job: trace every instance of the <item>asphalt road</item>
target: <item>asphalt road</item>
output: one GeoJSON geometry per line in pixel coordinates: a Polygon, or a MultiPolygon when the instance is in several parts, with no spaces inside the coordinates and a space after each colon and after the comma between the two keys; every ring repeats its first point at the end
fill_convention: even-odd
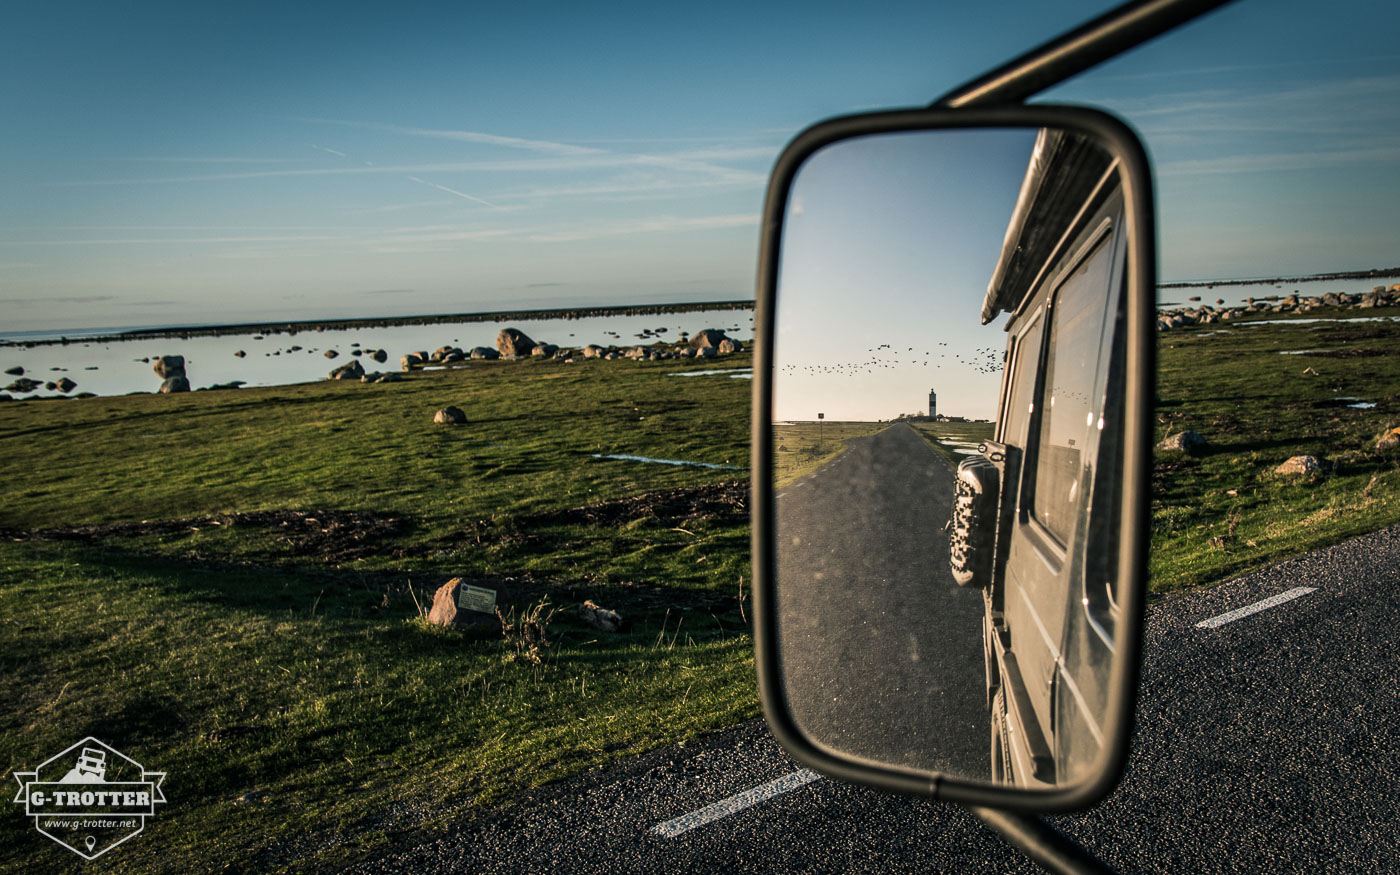
{"type": "MultiPolygon", "coordinates": [[[[1395,677],[1400,626],[1400,530],[1397,526],[1204,591],[1165,599],[1149,612],[1138,724],[1126,779],[1104,803],[1089,812],[1054,820],[1062,829],[1123,872],[1400,872],[1400,698],[1395,677]],[[1197,627],[1200,622],[1302,587],[1314,590],[1216,628],[1197,627]]],[[[535,790],[501,813],[462,823],[439,839],[399,849],[356,871],[387,872],[779,873],[798,872],[1029,872],[1038,870],[966,812],[952,805],[899,797],[823,779],[807,780],[756,721],[679,748],[662,749],[611,768],[535,790]],[[762,799],[764,786],[788,791],[762,799]]]]}
{"type": "Polygon", "coordinates": [[[946,524],[950,517],[954,490],[954,472],[911,427],[899,423],[869,437],[851,439],[836,459],[779,492],[777,506],[779,637],[794,656],[783,663],[785,692],[799,726],[826,746],[853,755],[978,778],[989,776],[989,724],[986,707],[982,635],[982,593],[957,586],[949,571],[946,524]]]}

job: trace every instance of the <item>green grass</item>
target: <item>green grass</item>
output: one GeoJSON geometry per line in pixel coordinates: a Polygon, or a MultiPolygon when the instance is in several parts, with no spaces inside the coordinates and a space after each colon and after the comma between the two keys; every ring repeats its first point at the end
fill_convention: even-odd
{"type": "Polygon", "coordinates": [[[937,422],[913,421],[909,423],[954,470],[968,456],[956,452],[960,444],[976,444],[993,436],[996,424],[987,422],[937,422]]]}
{"type": "MultiPolygon", "coordinates": [[[[168,775],[165,804],[141,836],[102,859],[114,871],[331,869],[398,840],[406,829],[429,829],[532,786],[757,715],[747,611],[747,381],[667,376],[694,364],[528,361],[420,375],[403,384],[331,383],[229,392],[6,404],[0,411],[0,525],[10,530],[0,543],[0,760],[8,771],[31,767],[89,733],[168,775]],[[542,663],[514,659],[504,641],[431,628],[417,618],[436,586],[455,575],[506,587],[520,610],[547,598],[558,607],[542,663]],[[567,610],[587,597],[621,612],[634,623],[628,634],[598,633],[567,610]],[[595,452],[708,462],[738,469],[714,470],[595,459],[595,452]],[[431,414],[448,403],[467,411],[466,426],[434,425],[431,414]],[[250,790],[266,793],[256,802],[233,801],[250,790]]],[[[4,820],[0,867],[51,869],[70,857],[17,816],[4,820]]]]}
{"type": "MultiPolygon", "coordinates": [[[[1400,522],[1400,454],[1375,449],[1377,435],[1400,422],[1400,324],[1392,322],[1298,323],[1241,327],[1229,323],[1174,330],[1160,335],[1156,439],[1191,428],[1205,436],[1210,445],[1201,455],[1165,454],[1157,458],[1153,481],[1153,537],[1150,570],[1152,591],[1161,592],[1202,585],[1400,522]],[[1305,453],[1323,458],[1334,465],[1326,475],[1310,478],[1274,474],[1274,469],[1289,457],[1305,453]],[[1351,408],[1348,397],[1375,404],[1375,408],[1351,408]],[[1303,350],[1312,354],[1284,355],[1280,352],[1303,350]]],[[[1398,316],[1396,308],[1353,311],[1316,311],[1309,316],[1398,316]]]]}
{"type": "MultiPolygon", "coordinates": [[[[693,362],[521,362],[418,375],[403,384],[334,383],[171,396],[138,396],[0,404],[0,686],[0,760],[7,772],[32,767],[89,733],[168,775],[166,803],[141,836],[102,858],[114,872],[331,869],[511,799],[521,790],[757,715],[748,609],[748,381],[669,377],[693,362]],[[454,575],[506,588],[521,611],[545,598],[559,607],[541,663],[514,659],[506,642],[427,627],[417,615],[436,587],[454,575]],[[630,633],[597,633],[567,609],[590,598],[633,619],[630,633]],[[733,471],[602,460],[594,454],[627,454],[735,466],[733,471]],[[467,411],[467,426],[434,426],[432,411],[450,403],[467,411]],[[267,794],[254,802],[233,801],[250,790],[267,794]]],[[[1400,422],[1400,324],[1203,326],[1161,334],[1157,439],[1190,427],[1210,440],[1203,455],[1158,458],[1154,472],[1152,586],[1155,593],[1201,585],[1400,521],[1400,455],[1374,449],[1376,435],[1400,422]],[[1333,463],[1327,475],[1302,480],[1272,473],[1283,459],[1306,452],[1333,463]],[[1347,396],[1378,406],[1347,408],[1347,396]]],[[[820,448],[814,424],[779,428],[784,483],[836,457],[847,440],[887,424],[826,422],[820,448]]],[[[45,871],[76,861],[15,811],[0,824],[0,868],[45,871]]],[[[981,440],[990,424],[913,423],[952,465],[962,458],[936,440],[981,440]]]]}
{"type": "Polygon", "coordinates": [[[837,458],[846,448],[848,439],[872,435],[888,427],[890,423],[878,422],[817,422],[774,423],[775,452],[774,457],[776,488],[781,488],[809,474],[837,458]]]}

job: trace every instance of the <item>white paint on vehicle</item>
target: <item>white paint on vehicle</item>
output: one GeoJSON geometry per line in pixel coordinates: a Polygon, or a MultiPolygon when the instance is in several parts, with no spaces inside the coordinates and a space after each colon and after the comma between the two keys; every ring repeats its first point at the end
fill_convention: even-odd
{"type": "Polygon", "coordinates": [[[803,769],[749,789],[707,806],[656,825],[650,832],[665,838],[675,838],[683,834],[819,780],[822,776],[810,770],[803,769]]]}
{"type": "Polygon", "coordinates": [[[1310,587],[1297,587],[1271,597],[1200,622],[1196,624],[1196,628],[1216,628],[1243,618],[1282,604],[1312,592],[1317,588],[1310,587]]]}

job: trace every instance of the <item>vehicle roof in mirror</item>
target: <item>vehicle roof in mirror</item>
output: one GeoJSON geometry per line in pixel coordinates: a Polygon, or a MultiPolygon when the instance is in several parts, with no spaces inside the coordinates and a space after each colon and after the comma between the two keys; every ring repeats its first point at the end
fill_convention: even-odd
{"type": "Polygon", "coordinates": [[[1057,128],[1043,128],[1040,133],[1007,232],[1000,257],[989,284],[981,315],[982,324],[989,324],[1000,312],[1015,312],[1032,288],[1052,252],[1061,242],[1061,236],[1089,194],[1100,182],[1114,161],[1094,137],[1057,128]]]}

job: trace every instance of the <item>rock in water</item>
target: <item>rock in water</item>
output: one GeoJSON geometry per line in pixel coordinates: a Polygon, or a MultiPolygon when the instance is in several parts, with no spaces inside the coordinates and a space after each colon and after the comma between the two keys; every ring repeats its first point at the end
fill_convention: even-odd
{"type": "Polygon", "coordinates": [[[339,354],[337,350],[333,349],[326,349],[323,354],[326,358],[331,359],[337,358],[339,354]]]}
{"type": "Polygon", "coordinates": [[[56,388],[65,394],[72,391],[72,389],[76,388],[76,382],[67,377],[62,377],[56,384],[56,388]]]}
{"type": "Polygon", "coordinates": [[[8,369],[3,373],[14,376],[23,376],[24,372],[24,368],[21,366],[16,366],[8,369]]]}
{"type": "Polygon", "coordinates": [[[384,363],[387,359],[388,356],[386,351],[382,349],[377,349],[371,353],[371,358],[378,363],[384,363]]]}
{"type": "Polygon", "coordinates": [[[437,411],[434,417],[434,422],[441,424],[465,424],[467,420],[464,412],[458,408],[451,406],[447,406],[437,411]]]}
{"type": "Polygon", "coordinates": [[[496,341],[496,348],[502,356],[508,357],[529,356],[535,345],[534,341],[518,329],[510,328],[504,328],[498,334],[496,341]]]}
{"type": "Polygon", "coordinates": [[[365,372],[363,367],[358,359],[353,359],[346,364],[332,370],[329,375],[329,379],[336,380],[357,380],[364,376],[365,372]]]}
{"type": "Polygon", "coordinates": [[[401,370],[408,371],[422,367],[425,363],[425,359],[414,353],[409,353],[401,356],[401,370]]]}
{"type": "Polygon", "coordinates": [[[495,612],[498,606],[503,607],[509,600],[504,588],[495,583],[488,586],[471,585],[461,578],[453,578],[436,590],[431,607],[426,619],[430,624],[448,627],[468,628],[484,632],[499,632],[501,628],[500,621],[495,612]]]}
{"type": "Polygon", "coordinates": [[[153,371],[164,380],[175,377],[186,377],[185,362],[183,356],[175,355],[161,355],[154,360],[153,371]]]}

